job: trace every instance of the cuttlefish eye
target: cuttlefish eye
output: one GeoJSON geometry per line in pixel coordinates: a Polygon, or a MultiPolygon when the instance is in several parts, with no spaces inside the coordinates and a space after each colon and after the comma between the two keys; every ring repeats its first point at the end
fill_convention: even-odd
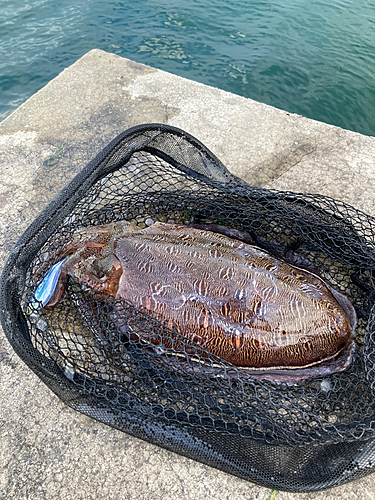
{"type": "Polygon", "coordinates": [[[49,302],[53,295],[55,291],[58,280],[61,274],[62,266],[65,261],[68,257],[66,257],[54,265],[52,267],[43,280],[39,285],[34,293],[35,301],[34,298],[31,302],[31,306],[34,308],[44,307],[49,302]]]}

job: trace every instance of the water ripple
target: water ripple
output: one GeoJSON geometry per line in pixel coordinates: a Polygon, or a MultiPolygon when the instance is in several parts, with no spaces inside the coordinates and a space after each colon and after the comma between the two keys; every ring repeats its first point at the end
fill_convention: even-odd
{"type": "Polygon", "coordinates": [[[370,135],[375,135],[375,60],[373,56],[375,43],[375,3],[362,0],[334,0],[328,4],[322,1],[290,0],[283,1],[211,0],[212,2],[172,0],[107,1],[87,0],[34,0],[23,2],[16,0],[3,0],[0,15],[2,30],[0,41],[0,119],[8,115],[11,111],[65,68],[91,49],[98,48],[195,80],[293,112],[370,135]]]}

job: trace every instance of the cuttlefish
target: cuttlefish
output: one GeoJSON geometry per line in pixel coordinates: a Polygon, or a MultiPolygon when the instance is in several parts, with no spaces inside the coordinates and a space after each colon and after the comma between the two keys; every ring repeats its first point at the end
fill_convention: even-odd
{"type": "MultiPolygon", "coordinates": [[[[46,307],[54,307],[63,297],[68,274],[77,282],[87,285],[104,297],[121,299],[154,318],[194,346],[196,353],[203,352],[199,362],[204,366],[207,352],[228,363],[246,376],[270,380],[274,382],[296,383],[315,376],[324,376],[347,369],[355,359],[355,341],[356,313],[349,299],[324,281],[317,273],[294,265],[274,256],[252,243],[238,231],[218,226],[191,227],[184,225],[157,222],[145,229],[128,222],[122,221],[81,230],[73,234],[71,241],[64,247],[53,266],[35,292],[36,301],[46,307]]],[[[166,338],[164,356],[170,357],[175,354],[166,338]]],[[[209,373],[213,377],[216,371],[213,367],[209,373]]]]}

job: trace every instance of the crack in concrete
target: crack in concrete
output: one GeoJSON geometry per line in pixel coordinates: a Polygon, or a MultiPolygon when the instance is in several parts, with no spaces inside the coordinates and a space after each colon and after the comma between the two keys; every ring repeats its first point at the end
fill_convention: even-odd
{"type": "Polygon", "coordinates": [[[314,136],[306,135],[293,142],[293,146],[272,156],[266,160],[254,166],[254,168],[248,171],[244,179],[248,183],[253,186],[259,187],[263,187],[267,184],[275,180],[300,162],[306,156],[311,154],[316,151],[316,140],[314,136]]]}

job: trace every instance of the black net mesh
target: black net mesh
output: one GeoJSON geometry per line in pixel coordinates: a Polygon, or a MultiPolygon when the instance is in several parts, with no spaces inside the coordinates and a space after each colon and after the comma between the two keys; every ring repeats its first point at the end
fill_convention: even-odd
{"type": "Polygon", "coordinates": [[[194,138],[178,129],[162,125],[146,125],[133,128],[118,137],[97,156],[46,208],[23,235],[8,260],[1,280],[1,311],[4,330],[15,351],[66,404],[102,422],[140,438],[267,487],[292,491],[312,491],[339,485],[373,472],[375,465],[374,309],[375,229],[374,219],[341,202],[325,197],[273,191],[251,187],[230,174],[216,157],[194,138]],[[79,229],[125,220],[144,228],[156,221],[188,225],[212,223],[247,232],[259,246],[278,255],[310,263],[325,281],[350,299],[358,314],[356,362],[345,372],[311,378],[295,385],[280,384],[243,376],[237,368],[215,356],[166,325],[125,301],[108,297],[68,277],[64,298],[53,308],[37,308],[34,293],[62,249],[79,229]]]}

